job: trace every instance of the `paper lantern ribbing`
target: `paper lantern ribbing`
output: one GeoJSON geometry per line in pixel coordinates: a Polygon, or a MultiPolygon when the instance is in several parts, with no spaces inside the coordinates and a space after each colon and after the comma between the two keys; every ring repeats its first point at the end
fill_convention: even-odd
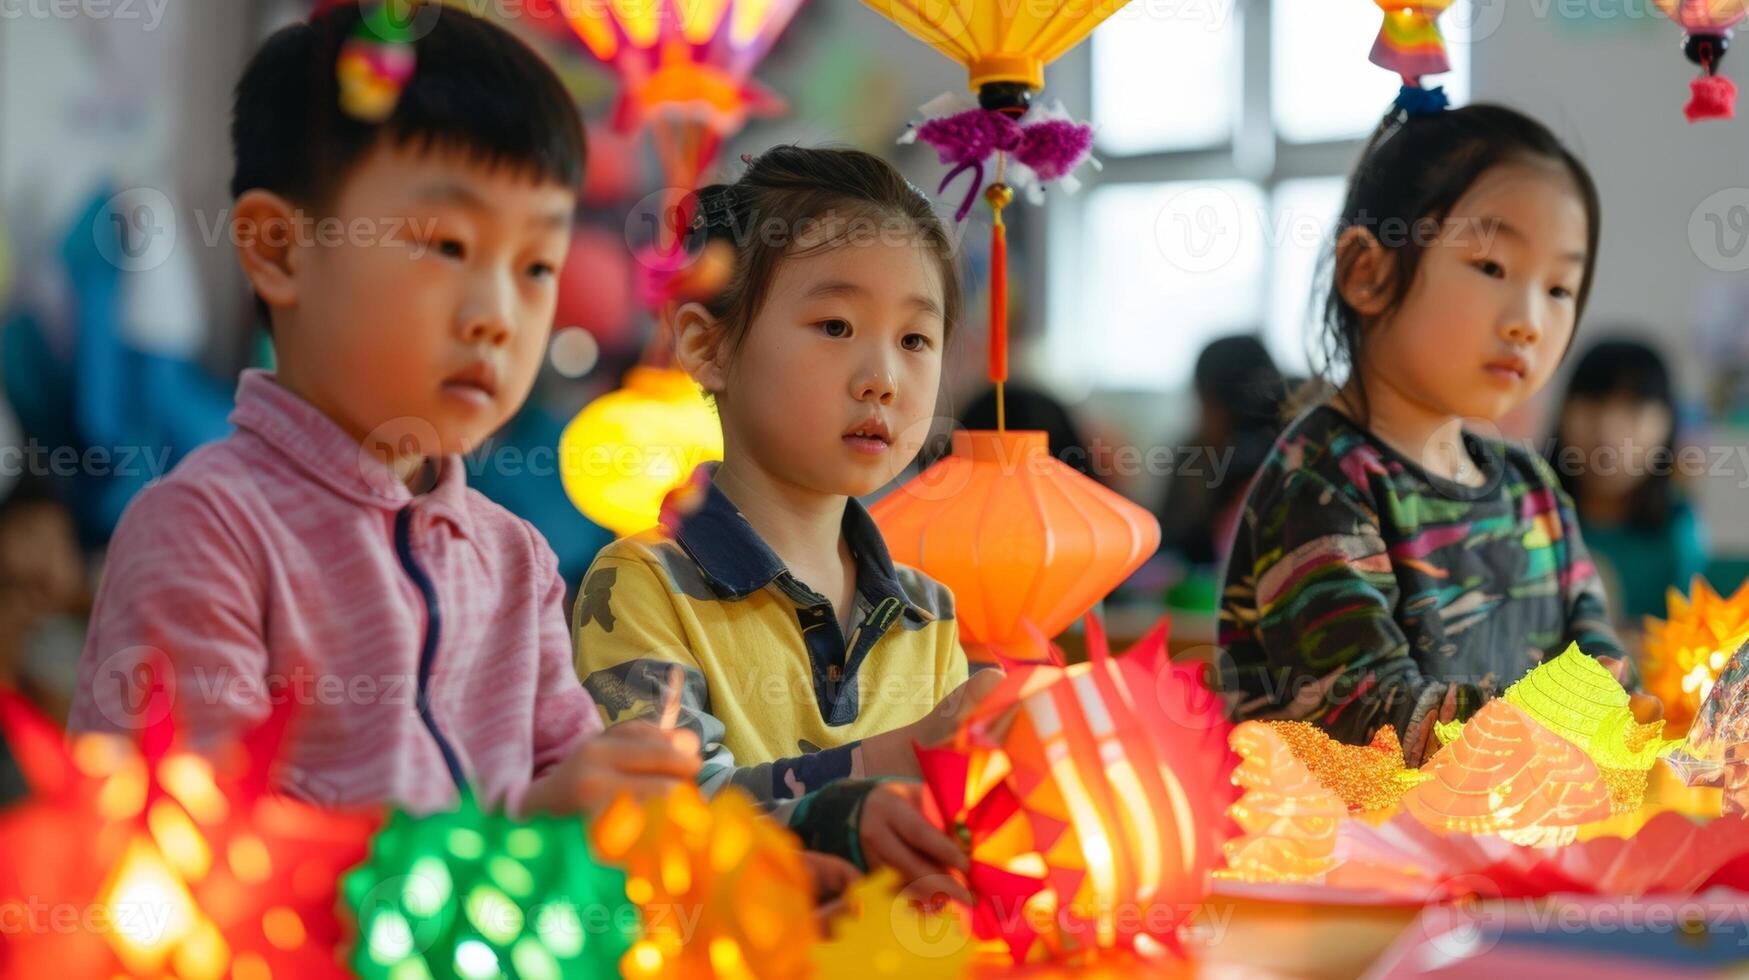
{"type": "Polygon", "coordinates": [[[1611,812],[1609,791],[1597,766],[1577,745],[1552,733],[1510,702],[1497,699],[1486,704],[1465,725],[1459,738],[1442,749],[1422,768],[1433,778],[1411,789],[1403,799],[1403,808],[1425,825],[1442,833],[1492,834],[1525,846],[1558,846],[1574,841],[1579,825],[1607,818],[1611,812]]]}
{"type": "Polygon", "coordinates": [[[1686,57],[1701,69],[1702,74],[1691,82],[1691,99],[1684,112],[1690,123],[1708,119],[1727,119],[1733,117],[1737,88],[1728,77],[1718,74],[1718,65],[1728,49],[1734,29],[1744,18],[1749,6],[1744,0],[1653,0],[1654,5],[1685,30],[1684,49],[1686,57]]]}
{"type": "Polygon", "coordinates": [[[1703,577],[1695,576],[1688,599],[1674,588],[1668,590],[1668,621],[1647,617],[1646,625],[1644,673],[1647,690],[1659,698],[1664,707],[1665,733],[1674,736],[1685,735],[1731,655],[1749,641],[1749,581],[1744,582],[1729,598],[1720,597],[1703,577]]]}
{"type": "Polygon", "coordinates": [[[626,893],[646,914],[646,934],[628,950],[618,966],[626,978],[686,978],[714,976],[722,980],[759,977],[774,980],[810,975],[812,948],[818,937],[813,915],[811,879],[803,862],[799,841],[789,832],[758,813],[746,795],[732,788],[705,802],[695,785],[681,784],[668,795],[641,804],[623,796],[602,813],[590,835],[602,859],[626,870],[626,893]]]}
{"type": "MultiPolygon", "coordinates": [[[[1235,798],[1223,705],[1204,685],[1200,672],[1169,662],[1164,622],[1127,653],[1113,658],[1097,618],[1087,617],[1088,662],[1071,666],[1010,663],[1006,679],[984,701],[951,750],[920,751],[919,757],[930,793],[974,858],[992,865],[1030,863],[1043,884],[1025,903],[1022,916],[1011,903],[993,935],[981,892],[973,923],[980,938],[1004,938],[1018,963],[1036,952],[1060,961],[1085,960],[1101,950],[1129,949],[1149,955],[1176,948],[1176,927],[1204,896],[1226,832],[1225,806],[1235,798]],[[972,826],[959,815],[986,808],[983,820],[972,826]],[[955,752],[979,761],[977,765],[955,764],[955,752]]],[[[971,885],[979,893],[980,880],[975,867],[971,885]]]]}
{"type": "Polygon", "coordinates": [[[1573,645],[1556,657],[1538,666],[1504,692],[1504,700],[1518,707],[1539,724],[1577,746],[1595,762],[1609,788],[1613,807],[1618,813],[1638,809],[1644,799],[1649,771],[1658,757],[1679,743],[1662,739],[1663,722],[1638,723],[1631,712],[1629,695],[1606,667],[1573,645]]]}
{"type": "Polygon", "coordinates": [[[895,560],[918,567],[953,590],[960,631],[965,642],[1021,650],[1034,644],[1028,623],[1049,638],[1059,634],[1140,566],[1159,545],[1159,526],[1150,513],[1049,456],[1044,432],[955,432],[953,453],[871,507],[895,560]]]}
{"type": "Polygon", "coordinates": [[[751,74],[790,22],[803,0],[547,0],[557,7],[590,52],[617,72],[622,86],[614,121],[622,131],[648,126],[671,186],[692,190],[715,158],[724,140],[738,132],[752,115],[774,115],[782,110],[782,100],[752,80],[751,74]]]}
{"type": "Polygon", "coordinates": [[[628,371],[625,386],[588,404],[561,434],[559,453],[562,482],[571,500],[587,518],[623,536],[657,526],[664,497],[683,484],[699,464],[723,459],[721,426],[697,386],[683,371],[639,366],[628,371]]]}
{"type": "Polygon", "coordinates": [[[1349,812],[1343,802],[1323,787],[1297,759],[1278,731],[1264,723],[1252,721],[1239,724],[1230,735],[1230,745],[1242,761],[1231,778],[1245,792],[1228,810],[1241,835],[1223,844],[1228,867],[1214,872],[1219,877],[1255,882],[1316,882],[1337,865],[1336,850],[1338,828],[1349,812]]]}
{"type": "Polygon", "coordinates": [[[1044,67],[1083,40],[1094,27],[1126,4],[1129,0],[1050,0],[1028,3],[987,3],[982,0],[862,0],[869,7],[967,69],[974,91],[989,83],[1013,83],[1037,90],[1044,86],[1044,67]]]}
{"type": "MultiPolygon", "coordinates": [[[[335,914],[335,883],[341,871],[362,857],[376,817],[325,811],[270,793],[268,777],[290,714],[289,699],[241,743],[210,757],[191,754],[178,746],[166,701],[141,714],[159,720],[147,726],[139,745],[120,737],[86,733],[65,744],[61,731],[15,695],[0,691],[0,726],[33,792],[0,814],[0,907],[17,910],[83,909],[74,929],[60,917],[7,930],[0,958],[10,976],[115,976],[193,980],[223,977],[343,977],[335,951],[342,930],[335,914]]],[[[159,696],[164,689],[153,679],[146,688],[159,696]]]]}
{"type": "Polygon", "coordinates": [[[397,811],[373,841],[367,861],[346,875],[342,890],[359,928],[350,961],[355,974],[365,980],[450,980],[591,978],[611,975],[638,932],[638,911],[624,896],[625,875],[596,861],[576,818],[541,817],[526,821],[484,812],[468,794],[454,812],[417,817],[397,811]]]}

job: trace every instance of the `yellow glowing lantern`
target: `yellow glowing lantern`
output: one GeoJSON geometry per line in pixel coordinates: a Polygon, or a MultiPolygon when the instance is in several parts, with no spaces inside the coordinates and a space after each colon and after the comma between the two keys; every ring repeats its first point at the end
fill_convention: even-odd
{"type": "Polygon", "coordinates": [[[656,526],[664,497],[683,484],[698,464],[723,459],[722,433],[718,419],[696,383],[680,370],[640,366],[629,371],[624,387],[587,405],[563,432],[559,450],[562,481],[571,500],[587,518],[623,537],[656,526]]]}
{"type": "Polygon", "coordinates": [[[1688,599],[1673,587],[1668,592],[1668,620],[1646,619],[1645,680],[1647,691],[1662,700],[1666,733],[1672,736],[1685,735],[1729,657],[1749,640],[1749,580],[1742,584],[1729,598],[1720,597],[1703,577],[1695,576],[1688,599]]]}
{"type": "Polygon", "coordinates": [[[1126,4],[1129,0],[1039,0],[1022,3],[990,3],[985,0],[864,0],[865,4],[944,55],[966,66],[974,91],[989,83],[1012,82],[1040,90],[1044,84],[1044,67],[1083,40],[1097,25],[1126,4]]]}

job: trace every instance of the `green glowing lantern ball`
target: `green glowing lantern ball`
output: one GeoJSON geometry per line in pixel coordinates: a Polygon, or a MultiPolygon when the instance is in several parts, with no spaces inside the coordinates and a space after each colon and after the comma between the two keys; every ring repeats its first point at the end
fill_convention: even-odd
{"type": "Polygon", "coordinates": [[[590,850],[586,829],[577,818],[538,818],[527,822],[483,812],[470,796],[452,813],[417,818],[397,810],[374,839],[366,862],[348,873],[343,882],[344,899],[355,919],[358,933],[350,964],[362,980],[552,980],[617,976],[619,961],[640,934],[639,914],[625,896],[625,874],[599,864],[590,850]]]}

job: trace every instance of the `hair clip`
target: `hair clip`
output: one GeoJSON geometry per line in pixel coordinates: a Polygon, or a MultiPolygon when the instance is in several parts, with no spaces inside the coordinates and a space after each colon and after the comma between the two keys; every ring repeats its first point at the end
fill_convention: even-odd
{"type": "Polygon", "coordinates": [[[1393,103],[1409,118],[1436,114],[1449,108],[1450,102],[1442,87],[1425,88],[1404,84],[1393,103]]]}
{"type": "Polygon", "coordinates": [[[392,115],[407,84],[414,73],[416,56],[411,27],[412,15],[411,4],[405,0],[386,0],[364,14],[342,47],[337,60],[340,106],[345,113],[363,122],[375,124],[382,123],[392,115]]]}

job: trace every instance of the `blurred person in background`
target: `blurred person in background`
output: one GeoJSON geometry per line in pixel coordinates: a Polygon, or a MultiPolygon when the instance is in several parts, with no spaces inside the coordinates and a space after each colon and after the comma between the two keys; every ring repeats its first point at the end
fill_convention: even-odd
{"type": "Polygon", "coordinates": [[[1162,527],[1162,550],[1173,553],[1191,567],[1208,568],[1225,561],[1244,494],[1281,430],[1287,384],[1261,340],[1253,335],[1234,335],[1210,342],[1199,355],[1192,378],[1198,409],[1195,429],[1178,445],[1164,497],[1156,512],[1162,527]]]}
{"type": "Polygon", "coordinates": [[[1619,621],[1636,627],[1646,615],[1664,616],[1667,588],[1674,586],[1686,592],[1693,576],[1703,571],[1709,557],[1698,517],[1673,476],[1678,409],[1667,364],[1656,348],[1632,340],[1605,340],[1590,347],[1577,362],[1558,415],[1549,458],[1566,493],[1573,499],[1583,538],[1601,570],[1619,621]]]}

